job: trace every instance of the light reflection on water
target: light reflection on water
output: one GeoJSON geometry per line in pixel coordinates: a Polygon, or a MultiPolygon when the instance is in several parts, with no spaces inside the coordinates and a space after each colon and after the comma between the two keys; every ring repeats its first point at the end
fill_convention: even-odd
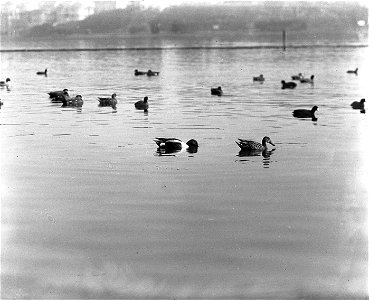
{"type": "Polygon", "coordinates": [[[361,296],[366,294],[367,272],[367,190],[363,179],[368,167],[362,147],[368,127],[366,115],[351,109],[350,103],[366,96],[368,68],[365,62],[366,48],[306,49],[282,52],[276,49],[235,49],[28,53],[1,53],[2,73],[13,80],[10,91],[0,89],[3,105],[1,109],[2,201],[2,296],[71,298],[168,297],[262,297],[361,296]],[[199,141],[198,153],[157,153],[154,136],[176,137],[185,140],[193,138],[199,141]],[[238,152],[237,138],[261,139],[266,134],[276,143],[275,151],[254,156],[238,152]],[[67,87],[72,95],[83,94],[83,108],[61,108],[61,103],[51,103],[46,92],[67,87]],[[299,85],[295,90],[282,90],[280,82],[299,72],[315,75],[315,85],[299,85]],[[293,118],[292,111],[297,108],[308,108],[319,105],[316,121],[293,118]],[[117,108],[99,107],[97,96],[109,96],[115,92],[118,100],[117,108]],[[153,78],[132,76],[135,68],[160,70],[160,76],[153,78]],[[149,109],[147,113],[134,109],[134,102],[149,96],[149,109]],[[210,87],[221,85],[225,96],[210,96],[210,87]],[[260,73],[267,79],[262,85],[251,80],[260,73]],[[359,76],[349,76],[345,71],[358,66],[359,76]],[[35,72],[48,67],[48,77],[36,76],[35,72]]]}

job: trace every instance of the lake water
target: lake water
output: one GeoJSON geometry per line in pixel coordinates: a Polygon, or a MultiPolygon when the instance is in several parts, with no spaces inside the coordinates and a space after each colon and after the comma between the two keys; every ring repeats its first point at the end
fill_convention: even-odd
{"type": "MultiPolygon", "coordinates": [[[[1,298],[197,298],[255,298],[364,297],[368,295],[368,116],[350,108],[350,103],[368,96],[368,47],[335,47],[272,49],[228,49],[186,49],[50,52],[1,52],[1,80],[11,77],[11,87],[0,89],[0,97],[4,104],[0,109],[1,131],[1,298]],[[180,152],[169,155],[158,155],[153,138],[158,137],[178,137],[186,141],[194,137],[200,144],[197,153],[180,152]],[[239,137],[260,141],[267,134],[275,144],[275,151],[265,156],[243,156],[235,142],[239,137]],[[61,108],[60,103],[52,103],[46,92],[68,88],[71,95],[82,94],[84,102],[83,108],[61,108]],[[315,76],[315,85],[299,84],[295,90],[282,90],[280,81],[300,72],[315,76]],[[318,105],[317,121],[293,118],[292,111],[297,108],[309,108],[318,105]],[[118,100],[117,109],[98,106],[97,96],[109,96],[115,92],[118,100]],[[159,77],[133,76],[133,69],[161,71],[159,77]],[[133,103],[149,96],[149,112],[136,110],[133,103]],[[223,86],[223,97],[210,96],[210,87],[223,86]],[[254,83],[251,77],[264,74],[265,84],[254,83]],[[48,67],[48,77],[34,74],[48,67]],[[360,68],[357,76],[345,72],[356,67],[360,68]]],[[[44,48],[77,46],[49,40],[41,42],[44,48]]],[[[117,46],[100,39],[94,47],[117,46]]],[[[85,42],[76,42],[78,47],[86,47],[85,42]]]]}

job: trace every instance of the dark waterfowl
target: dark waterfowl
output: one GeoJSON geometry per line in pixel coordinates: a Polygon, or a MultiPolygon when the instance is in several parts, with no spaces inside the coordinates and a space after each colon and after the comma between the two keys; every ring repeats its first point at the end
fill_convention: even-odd
{"type": "Polygon", "coordinates": [[[285,89],[293,89],[298,85],[294,82],[286,82],[283,80],[280,82],[282,83],[282,87],[280,88],[285,89]]]}
{"type": "Polygon", "coordinates": [[[348,70],[347,73],[352,74],[356,74],[357,76],[358,72],[358,68],[354,69],[356,70],[348,70]]]}
{"type": "Polygon", "coordinates": [[[113,93],[111,97],[98,97],[99,105],[102,106],[112,106],[113,108],[116,107],[117,104],[116,93],[113,93]]]}
{"type": "Polygon", "coordinates": [[[260,76],[253,77],[253,81],[264,82],[265,80],[264,76],[263,75],[263,74],[258,75],[260,76]]]}
{"type": "Polygon", "coordinates": [[[215,88],[211,88],[211,95],[223,96],[221,95],[223,95],[223,91],[220,85],[219,87],[215,88]]]}
{"type": "Polygon", "coordinates": [[[251,150],[255,151],[263,151],[268,149],[267,144],[268,143],[274,146],[276,146],[274,144],[269,137],[265,136],[262,140],[262,142],[260,143],[250,140],[240,139],[237,140],[236,143],[242,150],[246,150],[251,151],[251,150]]]}
{"type": "Polygon", "coordinates": [[[293,111],[293,116],[297,118],[309,118],[316,119],[315,114],[315,113],[318,109],[318,107],[317,106],[313,106],[311,110],[305,109],[298,109],[293,111]]]}
{"type": "Polygon", "coordinates": [[[10,80],[11,82],[10,78],[6,78],[6,80],[4,81],[0,81],[0,87],[8,87],[9,85],[10,80]]]}
{"type": "Polygon", "coordinates": [[[148,73],[144,71],[140,71],[136,69],[134,71],[134,75],[136,76],[145,75],[148,73]]]}
{"type": "Polygon", "coordinates": [[[81,95],[76,95],[76,96],[72,98],[68,96],[68,98],[65,94],[65,97],[63,101],[62,107],[82,107],[83,103],[83,100],[81,95]]]}
{"type": "Polygon", "coordinates": [[[360,101],[355,101],[351,103],[351,107],[354,109],[357,109],[364,110],[364,106],[365,100],[364,98],[359,102],[360,101]]]}
{"type": "Polygon", "coordinates": [[[159,149],[162,149],[168,152],[174,151],[178,151],[184,149],[185,149],[189,150],[193,152],[197,152],[198,144],[197,140],[191,139],[185,143],[182,141],[176,138],[155,138],[154,142],[156,143],[159,149]]]}
{"type": "Polygon", "coordinates": [[[316,76],[312,75],[311,74],[310,78],[304,78],[304,77],[300,79],[300,83],[312,83],[310,84],[314,83],[314,77],[316,76]]]}
{"type": "Polygon", "coordinates": [[[0,100],[0,109],[1,107],[4,103],[0,100]]]}
{"type": "Polygon", "coordinates": [[[47,73],[47,69],[43,70],[45,71],[39,71],[35,74],[40,75],[45,75],[46,77],[47,73]]]}
{"type": "Polygon", "coordinates": [[[145,95],[144,100],[137,101],[135,104],[136,109],[145,110],[147,110],[149,106],[148,101],[148,97],[146,96],[145,95]]]}
{"type": "Polygon", "coordinates": [[[160,73],[155,71],[149,70],[147,72],[147,76],[158,76],[159,74],[160,73]]]}
{"type": "Polygon", "coordinates": [[[64,89],[61,91],[56,91],[48,92],[50,98],[55,98],[59,96],[63,95],[64,92],[68,92],[68,89],[64,89]]]}
{"type": "Polygon", "coordinates": [[[292,75],[291,78],[293,80],[300,80],[302,77],[303,79],[303,77],[302,73],[298,73],[298,75],[292,75]]]}

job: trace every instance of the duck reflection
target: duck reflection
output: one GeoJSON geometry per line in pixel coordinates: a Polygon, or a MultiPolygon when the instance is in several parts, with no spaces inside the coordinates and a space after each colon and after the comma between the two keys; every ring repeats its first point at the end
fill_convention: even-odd
{"type": "Polygon", "coordinates": [[[186,152],[190,154],[194,154],[198,152],[198,148],[196,147],[189,147],[186,149],[172,149],[162,148],[158,147],[155,154],[159,156],[175,156],[181,153],[186,152]]]}
{"type": "MultiPolygon", "coordinates": [[[[237,156],[240,157],[250,157],[261,156],[263,157],[263,161],[262,161],[264,169],[265,168],[269,168],[270,162],[270,157],[273,153],[275,150],[275,148],[274,148],[270,150],[269,149],[259,150],[244,150],[246,149],[239,151],[239,152],[237,156]]],[[[243,161],[245,160],[240,160],[243,161]]]]}

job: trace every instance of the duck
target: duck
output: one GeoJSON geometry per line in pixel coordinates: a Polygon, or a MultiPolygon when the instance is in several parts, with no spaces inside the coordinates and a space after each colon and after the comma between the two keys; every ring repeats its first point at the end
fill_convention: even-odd
{"type": "Polygon", "coordinates": [[[178,151],[184,149],[186,149],[195,152],[199,146],[198,147],[198,143],[195,139],[191,139],[185,143],[179,139],[175,138],[157,138],[157,136],[154,140],[160,150],[161,149],[168,151],[178,151]]]}
{"type": "Polygon", "coordinates": [[[51,98],[55,98],[59,96],[63,95],[64,92],[68,92],[68,89],[64,89],[61,91],[54,91],[48,92],[48,93],[50,97],[51,98]]]}
{"type": "Polygon", "coordinates": [[[261,82],[265,81],[265,79],[263,75],[263,74],[258,75],[260,76],[253,77],[253,81],[257,81],[261,82]]]}
{"type": "Polygon", "coordinates": [[[134,71],[134,75],[137,76],[141,75],[145,75],[148,73],[144,71],[140,71],[136,69],[134,71]]]}
{"type": "Polygon", "coordinates": [[[0,100],[0,109],[1,107],[4,103],[0,100]]]}
{"type": "Polygon", "coordinates": [[[134,105],[135,105],[136,109],[145,110],[147,110],[149,106],[148,101],[148,97],[146,96],[145,95],[144,100],[137,101],[134,105]]]}
{"type": "Polygon", "coordinates": [[[83,100],[81,95],[76,95],[76,96],[72,98],[68,96],[67,98],[65,94],[65,97],[63,101],[62,107],[82,107],[83,103],[83,100]]]}
{"type": "Polygon", "coordinates": [[[115,107],[117,103],[116,94],[117,93],[114,93],[110,96],[112,97],[98,97],[99,105],[102,106],[110,106],[115,107]]]}
{"type": "Polygon", "coordinates": [[[158,76],[159,74],[159,72],[150,70],[147,71],[147,76],[158,76]]]}
{"type": "Polygon", "coordinates": [[[292,75],[291,78],[293,80],[300,80],[302,77],[303,79],[303,77],[302,73],[298,73],[298,75],[292,75]]]}
{"type": "Polygon", "coordinates": [[[313,84],[314,82],[314,77],[316,76],[312,75],[311,74],[310,78],[305,78],[303,76],[300,80],[300,83],[309,83],[313,84]]]}
{"type": "Polygon", "coordinates": [[[298,85],[294,82],[286,82],[283,80],[280,82],[282,83],[282,87],[280,88],[285,89],[293,89],[298,85]]]}
{"type": "Polygon", "coordinates": [[[11,82],[10,78],[6,78],[6,80],[4,81],[0,81],[0,87],[8,87],[9,85],[10,80],[11,82]]]}
{"type": "Polygon", "coordinates": [[[309,118],[316,119],[315,117],[315,113],[318,109],[318,106],[313,106],[311,110],[307,109],[297,109],[293,111],[293,116],[297,118],[309,118]]]}
{"type": "Polygon", "coordinates": [[[250,140],[242,139],[238,139],[238,141],[236,141],[236,144],[242,149],[240,150],[245,150],[249,151],[252,150],[263,151],[268,149],[267,144],[268,143],[272,145],[272,146],[276,146],[275,145],[268,136],[265,136],[262,140],[262,142],[261,143],[250,140]]]}
{"type": "Polygon", "coordinates": [[[223,96],[221,95],[223,95],[223,91],[221,87],[221,86],[216,87],[218,88],[211,88],[211,95],[223,96]]]}
{"type": "Polygon", "coordinates": [[[39,71],[35,74],[40,75],[45,75],[46,77],[47,73],[47,69],[43,70],[45,71],[39,71]]]}
{"type": "Polygon", "coordinates": [[[351,103],[351,107],[354,109],[357,109],[364,110],[364,106],[365,100],[364,98],[359,102],[360,101],[355,101],[351,103]]]}
{"type": "Polygon", "coordinates": [[[354,69],[356,70],[348,70],[347,73],[352,74],[356,74],[357,76],[358,72],[358,68],[354,69]]]}

